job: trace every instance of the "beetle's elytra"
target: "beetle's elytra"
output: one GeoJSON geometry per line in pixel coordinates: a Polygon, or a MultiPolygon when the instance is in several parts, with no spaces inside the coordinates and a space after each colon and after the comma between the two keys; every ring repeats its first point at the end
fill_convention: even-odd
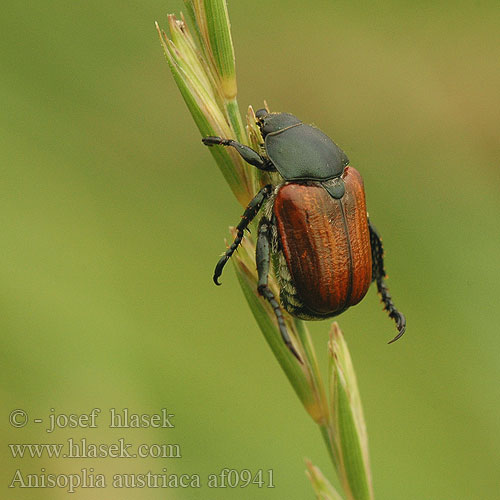
{"type": "Polygon", "coordinates": [[[302,319],[312,319],[336,315],[359,302],[365,295],[371,282],[372,274],[372,263],[370,243],[362,181],[358,172],[351,167],[346,167],[343,178],[346,188],[344,196],[340,199],[335,199],[318,183],[302,184],[292,183],[283,185],[277,192],[273,208],[281,247],[294,288],[284,287],[281,296],[285,308],[302,319]]]}
{"type": "Polygon", "coordinates": [[[308,320],[323,319],[335,316],[361,301],[366,294],[371,283],[375,281],[385,309],[396,324],[398,333],[391,343],[401,337],[406,330],[405,316],[395,308],[385,283],[382,241],[367,215],[363,181],[357,170],[351,166],[345,153],[327,136],[317,128],[305,124],[289,113],[269,113],[263,109],[256,112],[257,122],[262,135],[265,157],[247,146],[228,139],[213,137],[202,138],[205,145],[233,146],[246,162],[262,170],[278,172],[283,180],[277,186],[265,185],[248,205],[237,228],[237,235],[233,243],[216,265],[214,276],[216,285],[225,264],[240,244],[245,230],[263,206],[267,207],[259,222],[256,252],[256,260],[258,275],[258,291],[273,306],[283,340],[296,357],[300,360],[290,341],[280,306],[268,286],[268,276],[273,255],[281,290],[280,295],[281,304],[291,315],[308,320]]]}

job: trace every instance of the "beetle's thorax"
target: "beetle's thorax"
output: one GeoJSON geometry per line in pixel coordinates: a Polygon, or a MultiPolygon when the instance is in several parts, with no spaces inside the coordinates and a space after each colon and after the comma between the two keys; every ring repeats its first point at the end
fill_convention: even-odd
{"type": "Polygon", "coordinates": [[[298,180],[325,181],[340,177],[349,161],[345,154],[330,138],[317,128],[303,123],[292,115],[285,113],[278,114],[268,114],[261,116],[259,123],[264,141],[267,156],[281,176],[288,181],[298,180]]]}

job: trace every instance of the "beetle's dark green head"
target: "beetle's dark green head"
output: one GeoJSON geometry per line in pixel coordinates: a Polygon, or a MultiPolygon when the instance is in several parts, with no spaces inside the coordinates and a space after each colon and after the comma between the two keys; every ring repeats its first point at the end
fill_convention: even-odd
{"type": "Polygon", "coordinates": [[[266,109],[261,109],[255,112],[257,123],[264,139],[266,135],[276,132],[278,132],[289,127],[301,124],[302,122],[292,114],[286,113],[268,113],[266,109]]]}

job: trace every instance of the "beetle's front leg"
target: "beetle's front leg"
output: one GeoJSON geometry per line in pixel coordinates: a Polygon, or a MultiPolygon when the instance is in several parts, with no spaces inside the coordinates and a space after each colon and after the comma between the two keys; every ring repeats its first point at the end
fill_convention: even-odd
{"type": "Polygon", "coordinates": [[[273,309],[276,317],[281,335],[285,344],[296,358],[302,363],[301,359],[294,347],[289,336],[280,306],[274,295],[268,286],[268,279],[271,257],[271,224],[267,218],[263,217],[259,223],[258,234],[256,249],[256,260],[258,275],[258,292],[269,302],[273,309]]]}
{"type": "Polygon", "coordinates": [[[216,145],[231,146],[235,148],[240,155],[245,161],[261,170],[268,171],[277,171],[271,162],[271,161],[265,158],[251,148],[247,146],[230,139],[226,139],[219,137],[208,136],[202,139],[203,144],[210,146],[216,145]]]}
{"type": "Polygon", "coordinates": [[[389,315],[396,323],[399,334],[388,343],[391,343],[399,339],[404,334],[406,327],[406,319],[404,315],[397,310],[392,301],[392,298],[385,283],[384,279],[386,275],[384,268],[383,254],[384,254],[381,238],[370,220],[368,221],[372,254],[372,281],[376,281],[378,291],[384,304],[384,309],[388,311],[389,315]]]}
{"type": "Polygon", "coordinates": [[[222,273],[224,266],[242,241],[245,229],[247,229],[249,224],[256,216],[265,200],[268,198],[272,191],[272,185],[268,184],[261,189],[257,194],[249,203],[242,217],[240,223],[236,226],[237,234],[231,246],[226,250],[225,254],[221,257],[216,266],[214,271],[213,280],[217,286],[221,284],[218,280],[222,273]]]}

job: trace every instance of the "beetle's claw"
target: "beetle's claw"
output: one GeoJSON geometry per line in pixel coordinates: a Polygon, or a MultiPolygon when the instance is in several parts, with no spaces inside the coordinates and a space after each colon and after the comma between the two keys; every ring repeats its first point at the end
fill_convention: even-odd
{"type": "Polygon", "coordinates": [[[398,334],[387,344],[390,344],[396,341],[400,338],[402,337],[406,330],[406,319],[404,315],[402,313],[396,312],[393,317],[391,314],[391,316],[396,322],[396,323],[398,330],[398,334]]]}
{"type": "Polygon", "coordinates": [[[299,363],[303,365],[304,363],[302,359],[293,345],[290,338],[287,330],[283,323],[279,325],[282,338],[286,346],[294,356],[299,362],[299,363]]]}
{"type": "Polygon", "coordinates": [[[222,268],[224,264],[220,265],[220,263],[218,263],[215,270],[214,271],[213,280],[215,284],[215,285],[220,286],[221,284],[221,282],[219,282],[219,279],[222,273],[222,268]]]}
{"type": "Polygon", "coordinates": [[[216,266],[214,271],[213,280],[216,285],[220,286],[221,284],[218,280],[222,273],[224,267],[229,258],[225,254],[219,261],[216,266]]]}
{"type": "Polygon", "coordinates": [[[203,137],[202,140],[203,144],[207,146],[211,146],[215,145],[220,144],[221,139],[219,137],[211,136],[206,136],[208,137],[203,137]]]}
{"type": "Polygon", "coordinates": [[[299,362],[302,366],[304,364],[303,360],[301,358],[298,353],[292,345],[288,345],[288,349],[289,348],[291,352],[299,362]]]}

